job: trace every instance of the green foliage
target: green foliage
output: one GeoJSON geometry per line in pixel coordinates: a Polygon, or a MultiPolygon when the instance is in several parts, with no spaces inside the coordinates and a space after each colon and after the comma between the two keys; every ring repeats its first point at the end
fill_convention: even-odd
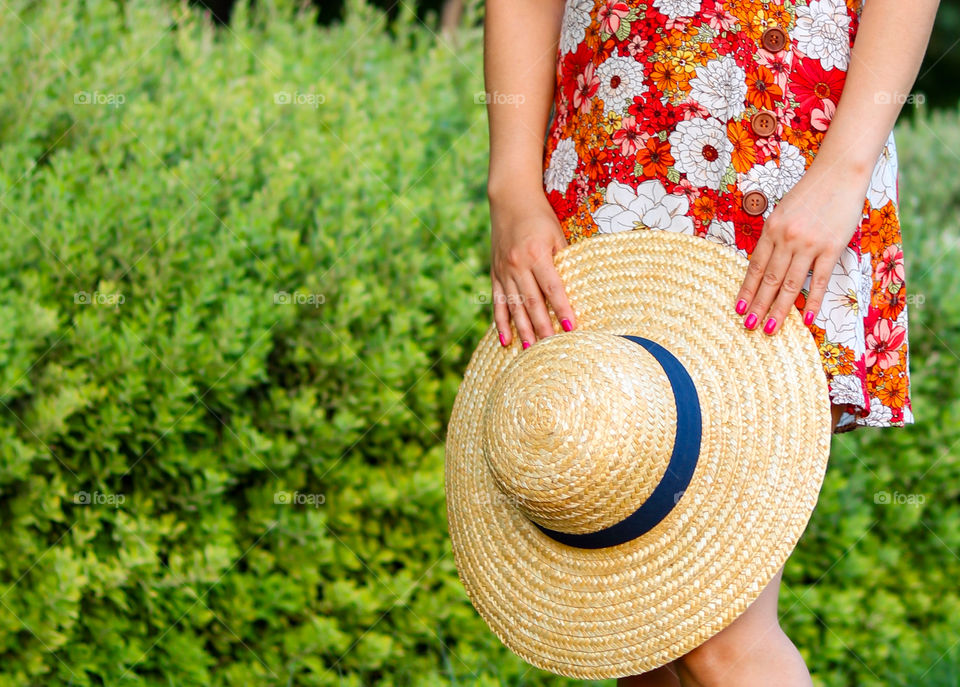
{"type": "Polygon", "coordinates": [[[442,471],[444,426],[466,359],[483,329],[485,282],[485,111],[474,99],[481,67],[475,34],[462,54],[445,47],[408,15],[385,33],[381,13],[355,2],[345,25],[323,30],[288,6],[238,11],[230,31],[215,32],[198,11],[141,3],[87,2],[62,7],[23,1],[0,9],[0,60],[6,77],[0,85],[0,257],[0,414],[0,517],[4,534],[0,568],[0,685],[424,685],[473,682],[474,672],[508,684],[527,670],[481,628],[456,577],[446,531],[442,471]]]}
{"type": "MultiPolygon", "coordinates": [[[[360,0],[350,3],[344,24],[321,28],[290,1],[237,7],[230,29],[215,32],[197,11],[142,2],[0,3],[0,260],[0,525],[0,685],[582,685],[529,667],[504,648],[472,609],[455,572],[446,528],[443,480],[443,431],[466,361],[489,321],[488,226],[485,186],[487,144],[479,28],[465,32],[458,47],[447,46],[403,9],[392,27],[360,0]]],[[[960,534],[957,515],[958,365],[956,238],[957,183],[941,170],[955,164],[960,137],[956,112],[905,124],[900,135],[908,279],[925,301],[911,310],[916,426],[901,430],[862,430],[839,438],[820,507],[785,573],[783,623],[805,653],[821,685],[911,684],[922,674],[947,684],[956,661],[937,661],[957,631],[960,534]],[[921,508],[874,504],[874,491],[924,493],[921,508]]]]}

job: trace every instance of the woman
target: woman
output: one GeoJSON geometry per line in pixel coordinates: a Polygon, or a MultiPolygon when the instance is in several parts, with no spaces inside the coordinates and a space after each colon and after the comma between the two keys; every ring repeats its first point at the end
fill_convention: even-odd
{"type": "MultiPolygon", "coordinates": [[[[901,427],[913,421],[909,390],[906,290],[900,228],[896,152],[892,128],[918,72],[938,5],[935,0],[904,3],[894,0],[798,0],[791,4],[742,0],[486,0],[485,63],[491,143],[488,188],[492,225],[492,289],[494,316],[503,346],[511,344],[514,326],[525,347],[554,332],[547,305],[568,332],[577,322],[553,265],[553,254],[570,243],[603,233],[639,229],[681,231],[725,244],[750,259],[738,297],[729,307],[760,335],[773,336],[791,307],[798,307],[819,347],[830,388],[835,433],[862,426],[901,427]]],[[[812,685],[810,675],[797,649],[779,627],[776,605],[782,569],[762,594],[733,624],[675,662],[647,674],[620,679],[620,685],[812,685]]]]}

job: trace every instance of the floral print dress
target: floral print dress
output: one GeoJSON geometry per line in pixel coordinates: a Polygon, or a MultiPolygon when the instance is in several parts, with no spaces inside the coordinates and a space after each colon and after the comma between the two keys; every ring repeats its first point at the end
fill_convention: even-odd
{"type": "MultiPolygon", "coordinates": [[[[750,258],[769,212],[810,166],[838,104],[862,8],[862,0],[629,0],[567,0],[557,54],[556,90],[543,160],[543,188],[569,243],[599,234],[639,229],[678,231],[715,241],[750,258]]],[[[834,268],[820,311],[809,327],[820,351],[833,403],[844,407],[836,433],[862,426],[901,426],[912,422],[907,331],[907,299],[899,217],[897,154],[892,130],[875,166],[858,228],[834,268]]],[[[802,310],[810,283],[809,275],[795,304],[802,310]]]]}

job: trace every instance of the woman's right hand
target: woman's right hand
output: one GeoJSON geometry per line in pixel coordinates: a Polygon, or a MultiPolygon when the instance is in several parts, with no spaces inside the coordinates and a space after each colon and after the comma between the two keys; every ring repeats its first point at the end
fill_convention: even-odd
{"type": "Polygon", "coordinates": [[[556,333],[547,309],[548,302],[565,331],[570,331],[575,325],[574,313],[554,263],[553,256],[568,244],[555,213],[543,193],[490,201],[491,219],[491,275],[494,318],[503,347],[512,343],[511,317],[525,349],[539,338],[545,338],[556,333]]]}

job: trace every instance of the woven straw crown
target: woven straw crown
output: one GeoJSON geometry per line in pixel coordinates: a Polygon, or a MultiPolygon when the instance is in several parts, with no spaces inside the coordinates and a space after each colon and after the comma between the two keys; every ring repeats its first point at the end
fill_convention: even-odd
{"type": "Polygon", "coordinates": [[[484,455],[499,489],[530,519],[547,528],[572,533],[594,532],[621,521],[643,503],[662,479],[673,449],[676,410],[670,384],[661,366],[652,355],[627,339],[602,332],[576,330],[569,335],[546,338],[510,364],[498,378],[488,396],[483,422],[484,455]]]}

